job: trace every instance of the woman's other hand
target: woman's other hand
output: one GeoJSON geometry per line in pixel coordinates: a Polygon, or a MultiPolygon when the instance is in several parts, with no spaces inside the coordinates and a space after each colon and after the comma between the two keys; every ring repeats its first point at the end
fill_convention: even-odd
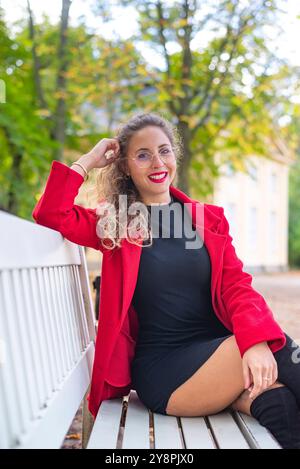
{"type": "Polygon", "coordinates": [[[251,347],[244,353],[242,361],[243,363],[243,372],[245,384],[245,389],[247,389],[251,392],[249,396],[251,399],[255,399],[258,395],[272,385],[278,379],[278,373],[277,364],[273,354],[268,345],[267,342],[261,342],[251,347]]]}

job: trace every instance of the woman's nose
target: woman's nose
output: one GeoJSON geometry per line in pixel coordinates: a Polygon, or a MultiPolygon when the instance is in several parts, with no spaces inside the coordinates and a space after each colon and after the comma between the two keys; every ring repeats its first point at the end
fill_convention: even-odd
{"type": "Polygon", "coordinates": [[[164,166],[164,161],[161,159],[160,154],[155,152],[152,157],[152,166],[155,167],[159,167],[164,166]]]}

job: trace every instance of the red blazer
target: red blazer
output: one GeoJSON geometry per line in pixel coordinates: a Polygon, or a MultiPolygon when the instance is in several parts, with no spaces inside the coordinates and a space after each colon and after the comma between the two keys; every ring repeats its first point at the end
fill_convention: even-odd
{"type": "MultiPolygon", "coordinates": [[[[131,303],[136,284],[142,247],[130,243],[124,239],[121,249],[111,251],[104,248],[96,234],[96,209],[88,209],[74,204],[74,200],[84,179],[81,175],[64,164],[53,160],[51,169],[44,192],[34,209],[32,215],[36,222],[58,231],[66,238],[74,243],[99,250],[103,253],[100,298],[100,312],[90,393],[88,397],[90,411],[95,418],[102,400],[127,395],[131,388],[130,364],[134,356],[138,327],[137,315],[131,303]]],[[[211,286],[212,302],[215,313],[219,319],[235,336],[242,357],[246,350],[257,343],[267,341],[273,353],[285,346],[286,339],[283,331],[275,320],[271,311],[264,299],[251,285],[252,276],[243,271],[243,264],[236,254],[229,231],[229,225],[222,207],[193,200],[177,188],[171,185],[170,192],[176,198],[191,205],[187,206],[192,216],[193,225],[196,219],[196,209],[201,208],[204,216],[202,222],[202,235],[211,260],[211,286]]],[[[195,228],[200,228],[198,223],[195,228]]]]}

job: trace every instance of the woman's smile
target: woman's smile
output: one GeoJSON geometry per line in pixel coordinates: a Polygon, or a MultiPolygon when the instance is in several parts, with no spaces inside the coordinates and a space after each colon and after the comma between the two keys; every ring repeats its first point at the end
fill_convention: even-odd
{"type": "Polygon", "coordinates": [[[148,176],[151,182],[155,183],[159,183],[163,182],[167,179],[168,173],[167,171],[162,171],[164,172],[159,172],[153,173],[149,175],[148,176]]]}

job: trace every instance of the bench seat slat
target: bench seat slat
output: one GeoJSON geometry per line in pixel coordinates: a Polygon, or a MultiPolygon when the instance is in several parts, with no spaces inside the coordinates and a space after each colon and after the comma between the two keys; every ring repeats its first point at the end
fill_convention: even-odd
{"type": "Polygon", "coordinates": [[[138,448],[146,449],[150,449],[150,439],[149,416],[149,411],[142,403],[139,399],[136,392],[132,391],[130,394],[128,401],[128,407],[126,417],[126,422],[124,432],[123,440],[122,449],[133,449],[131,448],[140,449],[138,448]]]}
{"type": "Polygon", "coordinates": [[[215,445],[211,434],[208,429],[203,417],[181,417],[181,422],[185,443],[186,449],[215,449],[215,445]]]}
{"type": "Polygon", "coordinates": [[[217,414],[209,416],[208,419],[212,428],[213,433],[217,442],[219,449],[249,449],[249,446],[239,428],[231,415],[228,411],[225,410],[217,414]]]}
{"type": "Polygon", "coordinates": [[[154,427],[154,431],[155,449],[182,449],[184,446],[181,439],[180,435],[180,431],[177,420],[177,417],[173,416],[159,414],[157,413],[153,413],[154,427]]]}
{"type": "Polygon", "coordinates": [[[257,420],[252,417],[240,412],[235,412],[235,417],[240,428],[246,439],[249,440],[250,447],[253,449],[281,449],[281,447],[272,435],[266,428],[259,424],[257,420]]]}
{"type": "Polygon", "coordinates": [[[117,446],[117,442],[122,412],[122,401],[124,401],[120,398],[118,399],[114,399],[103,401],[100,406],[89,440],[87,447],[87,449],[115,449],[117,446]]]}

